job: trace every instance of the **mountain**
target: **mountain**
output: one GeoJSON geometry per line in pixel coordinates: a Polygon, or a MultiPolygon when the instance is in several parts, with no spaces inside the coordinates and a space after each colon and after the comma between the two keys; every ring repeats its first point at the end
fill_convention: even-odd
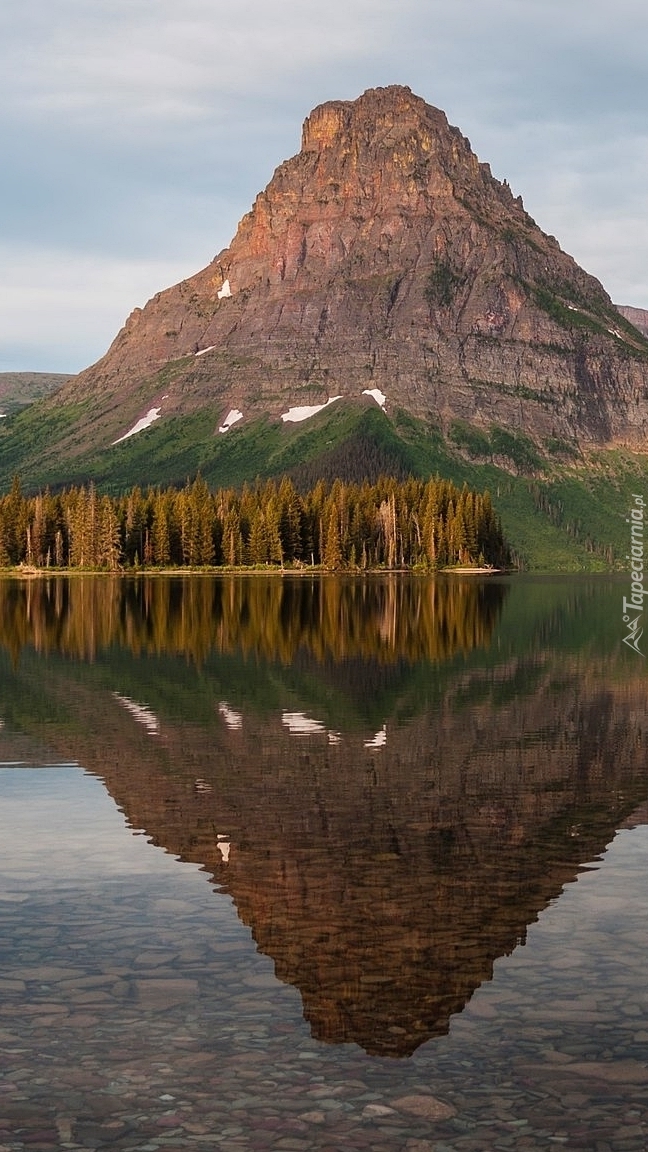
{"type": "MultiPolygon", "coordinates": [[[[510,476],[540,477],[577,463],[593,450],[644,451],[648,421],[648,338],[615,307],[604,289],[535,224],[506,183],[498,182],[444,115],[402,86],[369,90],[354,102],[330,101],[315,109],[304,123],[300,153],[281,165],[240,224],[232,243],[201,271],[134,310],[104,357],[45,401],[0,427],[0,485],[18,471],[30,486],[93,480],[113,490],[138,482],[181,483],[199,468],[214,486],[287,471],[308,482],[318,475],[373,475],[380,470],[448,473],[461,480],[478,466],[491,487],[507,488],[510,476]]],[[[560,531],[560,509],[550,514],[540,513],[560,531]]],[[[609,533],[595,547],[608,547],[609,533]]]]}
{"type": "Polygon", "coordinates": [[[402,87],[370,90],[354,102],[331,101],[315,109],[304,123],[301,152],[281,166],[241,223],[231,245],[198,274],[158,295],[142,310],[135,310],[103,359],[66,388],[68,401],[93,400],[105,448],[154,408],[164,417],[217,403],[223,427],[230,411],[241,411],[244,422],[262,414],[278,418],[291,407],[323,404],[338,395],[359,399],[367,389],[386,395],[388,411],[400,405],[419,418],[435,417],[445,428],[454,418],[518,428],[529,433],[604,443],[614,440],[642,442],[648,411],[648,342],[620,315],[599,283],[584,272],[531,219],[505,183],[498,182],[443,113],[402,87]]]}
{"type": "Polygon", "coordinates": [[[643,309],[630,306],[622,306],[617,306],[617,310],[639,331],[644,335],[648,337],[648,310],[643,309]]]}
{"type": "Polygon", "coordinates": [[[69,374],[40,373],[24,372],[0,372],[0,414],[6,416],[56,391],[72,378],[69,374]]]}

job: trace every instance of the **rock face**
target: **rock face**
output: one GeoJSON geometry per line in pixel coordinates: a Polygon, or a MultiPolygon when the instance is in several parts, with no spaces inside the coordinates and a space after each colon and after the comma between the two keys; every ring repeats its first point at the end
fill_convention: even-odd
{"type": "Polygon", "coordinates": [[[161,414],[194,410],[208,403],[222,405],[221,425],[230,411],[240,411],[244,422],[264,413],[277,418],[291,406],[321,405],[334,396],[358,398],[372,388],[387,396],[386,412],[402,407],[447,429],[453,420],[518,429],[536,437],[559,437],[588,443],[645,443],[648,417],[648,341],[615,308],[602,287],[540,230],[505,184],[498,182],[444,115],[403,86],[369,90],[354,102],[331,101],[315,109],[304,123],[301,152],[280,166],[241,222],[233,242],[197,275],[155,296],[143,310],[135,309],[104,358],[65,389],[69,400],[93,397],[105,441],[123,431],[124,418],[139,419],[147,408],[159,407],[161,414]]]}
{"type": "Polygon", "coordinates": [[[618,311],[638,329],[643,335],[648,336],[648,310],[629,306],[617,305],[618,311]]]}

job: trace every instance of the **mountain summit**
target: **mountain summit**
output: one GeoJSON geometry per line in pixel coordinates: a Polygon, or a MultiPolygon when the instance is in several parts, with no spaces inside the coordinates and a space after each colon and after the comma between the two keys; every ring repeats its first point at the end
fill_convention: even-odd
{"type": "MultiPolygon", "coordinates": [[[[156,295],[143,309],[135,309],[105,356],[59,392],[55,404],[84,408],[84,450],[104,451],[155,421],[200,412],[229,437],[259,417],[297,419],[341,398],[384,407],[387,416],[403,409],[446,433],[455,424],[513,429],[538,441],[548,438],[578,444],[644,444],[648,417],[648,340],[615,307],[599,282],[581,269],[526,213],[522,201],[475,156],[467,139],[444,116],[404,86],[369,89],[355,101],[330,101],[316,108],[304,122],[300,153],[281,165],[240,224],[232,243],[198,274],[156,295]]],[[[57,452],[78,452],[79,435],[67,433],[57,452]]]]}

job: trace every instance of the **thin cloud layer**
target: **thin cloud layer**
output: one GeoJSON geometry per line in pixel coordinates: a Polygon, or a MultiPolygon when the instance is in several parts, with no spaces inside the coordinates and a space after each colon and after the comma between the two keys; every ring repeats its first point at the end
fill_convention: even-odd
{"type": "Polygon", "coordinates": [[[7,370],[74,371],[78,364],[79,348],[89,351],[80,364],[84,367],[104,353],[129,312],[136,303],[144,303],[159,286],[176,282],[186,274],[184,263],[165,260],[138,261],[94,253],[78,253],[72,250],[4,246],[0,244],[0,267],[4,270],[0,282],[0,344],[7,370]]]}
{"type": "Polygon", "coordinates": [[[0,14],[0,128],[3,137],[2,222],[3,263],[0,368],[76,371],[102,354],[128,312],[171,281],[191,274],[229,243],[238,221],[279,162],[298,151],[301,122],[315,104],[330,98],[354,98],[367,87],[401,82],[448,113],[499,178],[507,178],[536,220],[602,282],[617,301],[648,307],[647,144],[644,115],[648,76],[648,10],[642,0],[490,0],[330,0],[325,6],[308,0],[240,0],[235,4],[214,0],[116,0],[25,0],[0,14]],[[33,289],[25,278],[25,268],[35,268],[33,289]],[[37,276],[39,257],[48,274],[37,276]]]}

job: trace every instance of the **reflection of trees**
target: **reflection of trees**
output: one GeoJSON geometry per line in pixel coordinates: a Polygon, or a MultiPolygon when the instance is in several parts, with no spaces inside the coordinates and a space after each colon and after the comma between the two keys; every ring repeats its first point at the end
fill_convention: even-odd
{"type": "Polygon", "coordinates": [[[290,664],[301,650],[320,660],[362,657],[389,663],[397,660],[442,659],[489,643],[505,594],[505,585],[473,580],[398,579],[345,581],[333,579],[158,578],[129,581],[109,578],[53,578],[42,581],[0,583],[0,644],[16,657],[26,644],[41,652],[53,651],[90,660],[101,650],[115,643],[134,652],[185,654],[200,663],[211,651],[227,653],[236,651],[290,664]]]}

